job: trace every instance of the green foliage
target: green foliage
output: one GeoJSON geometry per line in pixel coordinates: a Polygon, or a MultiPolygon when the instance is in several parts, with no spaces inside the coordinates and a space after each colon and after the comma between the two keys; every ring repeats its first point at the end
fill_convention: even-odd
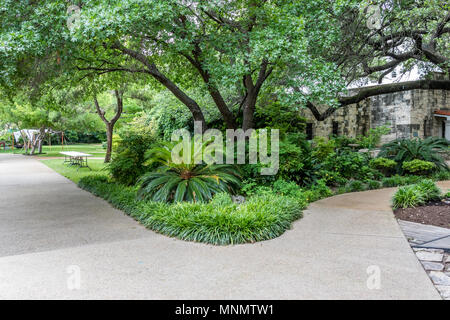
{"type": "Polygon", "coordinates": [[[397,165],[396,161],[389,159],[381,157],[379,157],[371,160],[370,161],[370,166],[376,169],[383,170],[387,169],[388,170],[395,168],[396,164],[397,165]]]}
{"type": "Polygon", "coordinates": [[[372,159],[369,163],[370,167],[374,168],[378,170],[383,174],[386,176],[389,176],[395,172],[395,169],[397,165],[396,161],[389,159],[381,157],[379,157],[372,159]]]}
{"type": "Polygon", "coordinates": [[[437,186],[433,180],[429,179],[424,179],[417,183],[416,185],[423,193],[426,201],[432,201],[439,200],[441,197],[441,190],[437,186]]]}
{"type": "Polygon", "coordinates": [[[304,189],[303,191],[304,197],[305,197],[307,202],[312,202],[331,196],[333,193],[329,187],[326,184],[324,180],[318,180],[317,182],[308,189],[304,189]]]}
{"type": "Polygon", "coordinates": [[[403,170],[412,174],[422,175],[426,175],[430,173],[434,168],[435,170],[435,164],[431,162],[417,159],[413,159],[415,160],[408,161],[404,161],[402,165],[403,170]]]}
{"type": "Polygon", "coordinates": [[[431,201],[439,200],[441,197],[441,191],[432,180],[426,179],[421,181],[416,184],[411,185],[402,187],[395,193],[392,200],[394,209],[401,208],[415,207],[419,205],[425,204],[426,202],[431,201]]]}
{"type": "Polygon", "coordinates": [[[400,187],[398,191],[394,195],[392,201],[394,209],[402,208],[415,207],[424,204],[425,200],[423,192],[414,185],[400,187]]]}
{"type": "Polygon", "coordinates": [[[302,216],[300,204],[290,198],[271,194],[257,195],[249,198],[242,204],[238,205],[233,203],[228,194],[219,193],[208,203],[195,203],[185,202],[170,204],[159,202],[136,200],[136,188],[108,182],[106,178],[86,177],[80,181],[79,186],[106,200],[116,207],[122,210],[139,221],[145,226],[157,232],[184,240],[201,242],[219,245],[235,244],[268,240],[279,236],[290,228],[292,222],[302,216]]]}
{"type": "Polygon", "coordinates": [[[443,171],[439,171],[435,173],[432,175],[432,179],[437,181],[450,180],[450,170],[447,170],[443,171]]]}
{"type": "Polygon", "coordinates": [[[367,188],[370,190],[380,189],[382,187],[382,183],[380,181],[374,180],[367,180],[367,188]]]}
{"type": "Polygon", "coordinates": [[[418,176],[405,176],[395,175],[391,177],[387,177],[382,179],[382,183],[383,187],[391,187],[402,186],[416,183],[423,179],[422,177],[418,176]]]}
{"type": "Polygon", "coordinates": [[[145,153],[156,141],[154,136],[146,127],[135,122],[132,122],[129,126],[123,127],[119,134],[121,139],[117,142],[116,152],[113,156],[112,159],[107,168],[114,179],[120,183],[127,185],[134,185],[140,176],[149,169],[144,165],[145,159],[145,153]]]}
{"type": "Polygon", "coordinates": [[[449,170],[445,161],[436,151],[448,152],[450,144],[446,139],[433,137],[430,137],[423,140],[419,139],[398,139],[383,145],[380,152],[379,156],[394,160],[397,162],[397,173],[403,173],[403,162],[410,161],[417,159],[432,162],[438,168],[442,170],[449,170]]]}
{"type": "Polygon", "coordinates": [[[285,136],[285,138],[280,141],[280,149],[279,153],[280,157],[280,166],[278,176],[286,180],[290,180],[302,185],[313,185],[318,178],[318,168],[316,160],[312,154],[312,148],[310,144],[306,139],[304,134],[296,134],[290,133],[285,136]]]}
{"type": "Polygon", "coordinates": [[[363,182],[358,180],[353,180],[348,183],[347,188],[350,192],[355,192],[364,191],[366,188],[363,182]]]}
{"type": "Polygon", "coordinates": [[[336,147],[336,141],[333,139],[328,139],[328,140],[323,137],[315,137],[313,143],[313,147],[312,156],[316,158],[318,161],[322,161],[326,159],[331,153],[333,153],[336,147]]]}
{"type": "Polygon", "coordinates": [[[255,128],[271,128],[280,130],[281,138],[287,133],[305,132],[306,119],[300,116],[299,110],[294,109],[283,104],[278,101],[266,101],[263,105],[259,104],[256,109],[255,116],[255,128]]]}
{"type": "Polygon", "coordinates": [[[214,194],[223,192],[234,193],[240,186],[240,176],[234,166],[230,165],[217,165],[195,164],[194,143],[192,143],[191,152],[191,161],[176,163],[172,158],[172,153],[175,143],[165,143],[163,146],[150,149],[146,154],[146,158],[152,163],[158,163],[162,164],[156,171],[150,172],[143,175],[140,180],[141,184],[138,195],[143,199],[156,201],[169,202],[173,201],[178,202],[184,201],[195,202],[203,202],[208,201],[212,198],[214,194]]]}
{"type": "Polygon", "coordinates": [[[380,144],[381,138],[382,136],[390,133],[390,128],[385,126],[381,126],[379,127],[370,129],[367,135],[359,135],[356,140],[357,140],[358,145],[359,143],[362,148],[372,149],[376,147],[380,144]]]}
{"type": "Polygon", "coordinates": [[[285,196],[294,197],[298,195],[298,192],[301,192],[301,188],[294,182],[292,181],[287,181],[282,179],[278,179],[273,183],[272,187],[274,192],[281,195],[285,196]]]}
{"type": "Polygon", "coordinates": [[[327,181],[338,182],[335,184],[342,184],[346,180],[353,179],[364,180],[377,178],[381,175],[379,172],[369,167],[369,159],[367,155],[347,149],[342,149],[337,152],[331,154],[322,162],[320,164],[322,175],[327,181]]]}

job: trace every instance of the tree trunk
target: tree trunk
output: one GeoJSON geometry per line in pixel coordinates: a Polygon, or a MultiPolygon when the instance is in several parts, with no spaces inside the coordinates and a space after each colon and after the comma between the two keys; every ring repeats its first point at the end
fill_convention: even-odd
{"type": "Polygon", "coordinates": [[[114,126],[120,117],[122,113],[123,109],[123,92],[118,90],[114,90],[115,95],[117,100],[116,112],[113,118],[109,122],[105,116],[105,111],[100,108],[98,101],[94,94],[94,102],[97,112],[102,120],[106,124],[107,144],[107,149],[104,162],[108,164],[111,160],[112,149],[113,131],[114,126]]]}
{"type": "Polygon", "coordinates": [[[254,119],[255,107],[257,99],[257,94],[253,93],[254,92],[249,92],[246,99],[243,110],[243,120],[242,129],[245,131],[254,128],[254,119]]]}
{"type": "Polygon", "coordinates": [[[106,126],[107,145],[106,153],[104,162],[108,164],[111,160],[112,149],[113,133],[113,129],[114,125],[108,124],[106,126]]]}
{"type": "Polygon", "coordinates": [[[42,154],[42,150],[43,144],[45,137],[45,127],[43,127],[40,129],[39,142],[38,153],[41,154],[42,154]]]}

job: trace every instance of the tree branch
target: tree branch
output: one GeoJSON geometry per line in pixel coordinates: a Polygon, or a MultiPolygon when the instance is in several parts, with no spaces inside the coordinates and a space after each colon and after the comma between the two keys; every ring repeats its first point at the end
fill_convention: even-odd
{"type": "Polygon", "coordinates": [[[441,90],[450,91],[450,80],[418,80],[416,81],[410,81],[397,83],[385,84],[368,87],[364,87],[358,90],[358,93],[354,95],[346,97],[341,97],[338,99],[339,105],[338,107],[330,107],[321,114],[315,105],[308,101],[306,107],[310,110],[317,121],[323,121],[331,115],[338,109],[349,105],[358,103],[369,97],[385,94],[406,91],[417,89],[434,90],[441,90]]]}

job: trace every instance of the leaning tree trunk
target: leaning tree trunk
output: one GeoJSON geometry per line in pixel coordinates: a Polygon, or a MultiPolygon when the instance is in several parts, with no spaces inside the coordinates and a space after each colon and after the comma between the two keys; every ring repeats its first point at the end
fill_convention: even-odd
{"type": "Polygon", "coordinates": [[[106,130],[107,142],[107,146],[105,158],[104,162],[107,163],[111,161],[112,147],[113,136],[113,132],[114,124],[109,123],[107,124],[106,125],[106,130]]]}
{"type": "Polygon", "coordinates": [[[115,124],[120,117],[122,113],[123,109],[123,91],[114,90],[116,96],[117,102],[116,113],[112,119],[108,121],[105,116],[105,111],[100,108],[98,101],[94,94],[94,102],[97,112],[102,120],[106,126],[107,144],[107,148],[104,162],[107,163],[111,161],[112,147],[113,133],[113,129],[115,124]]]}

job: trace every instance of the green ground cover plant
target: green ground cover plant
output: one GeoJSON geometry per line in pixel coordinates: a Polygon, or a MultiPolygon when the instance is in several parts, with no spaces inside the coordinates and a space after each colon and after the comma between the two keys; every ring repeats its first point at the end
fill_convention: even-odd
{"type": "Polygon", "coordinates": [[[402,208],[415,207],[425,204],[426,202],[439,200],[441,197],[441,191],[436,185],[434,181],[429,179],[426,179],[421,181],[416,184],[400,187],[394,195],[392,199],[392,204],[394,209],[402,208]]]}
{"type": "Polygon", "coordinates": [[[232,202],[230,195],[222,193],[217,194],[210,202],[204,203],[183,202],[172,204],[160,202],[141,200],[137,200],[137,188],[126,186],[108,181],[108,177],[100,176],[91,176],[82,178],[79,182],[80,187],[108,201],[115,207],[124,211],[150,229],[166,235],[184,240],[201,242],[219,245],[235,244],[267,240],[277,237],[290,228],[291,224],[302,216],[302,207],[299,202],[289,197],[267,193],[252,196],[242,204],[236,204],[232,202]]]}

